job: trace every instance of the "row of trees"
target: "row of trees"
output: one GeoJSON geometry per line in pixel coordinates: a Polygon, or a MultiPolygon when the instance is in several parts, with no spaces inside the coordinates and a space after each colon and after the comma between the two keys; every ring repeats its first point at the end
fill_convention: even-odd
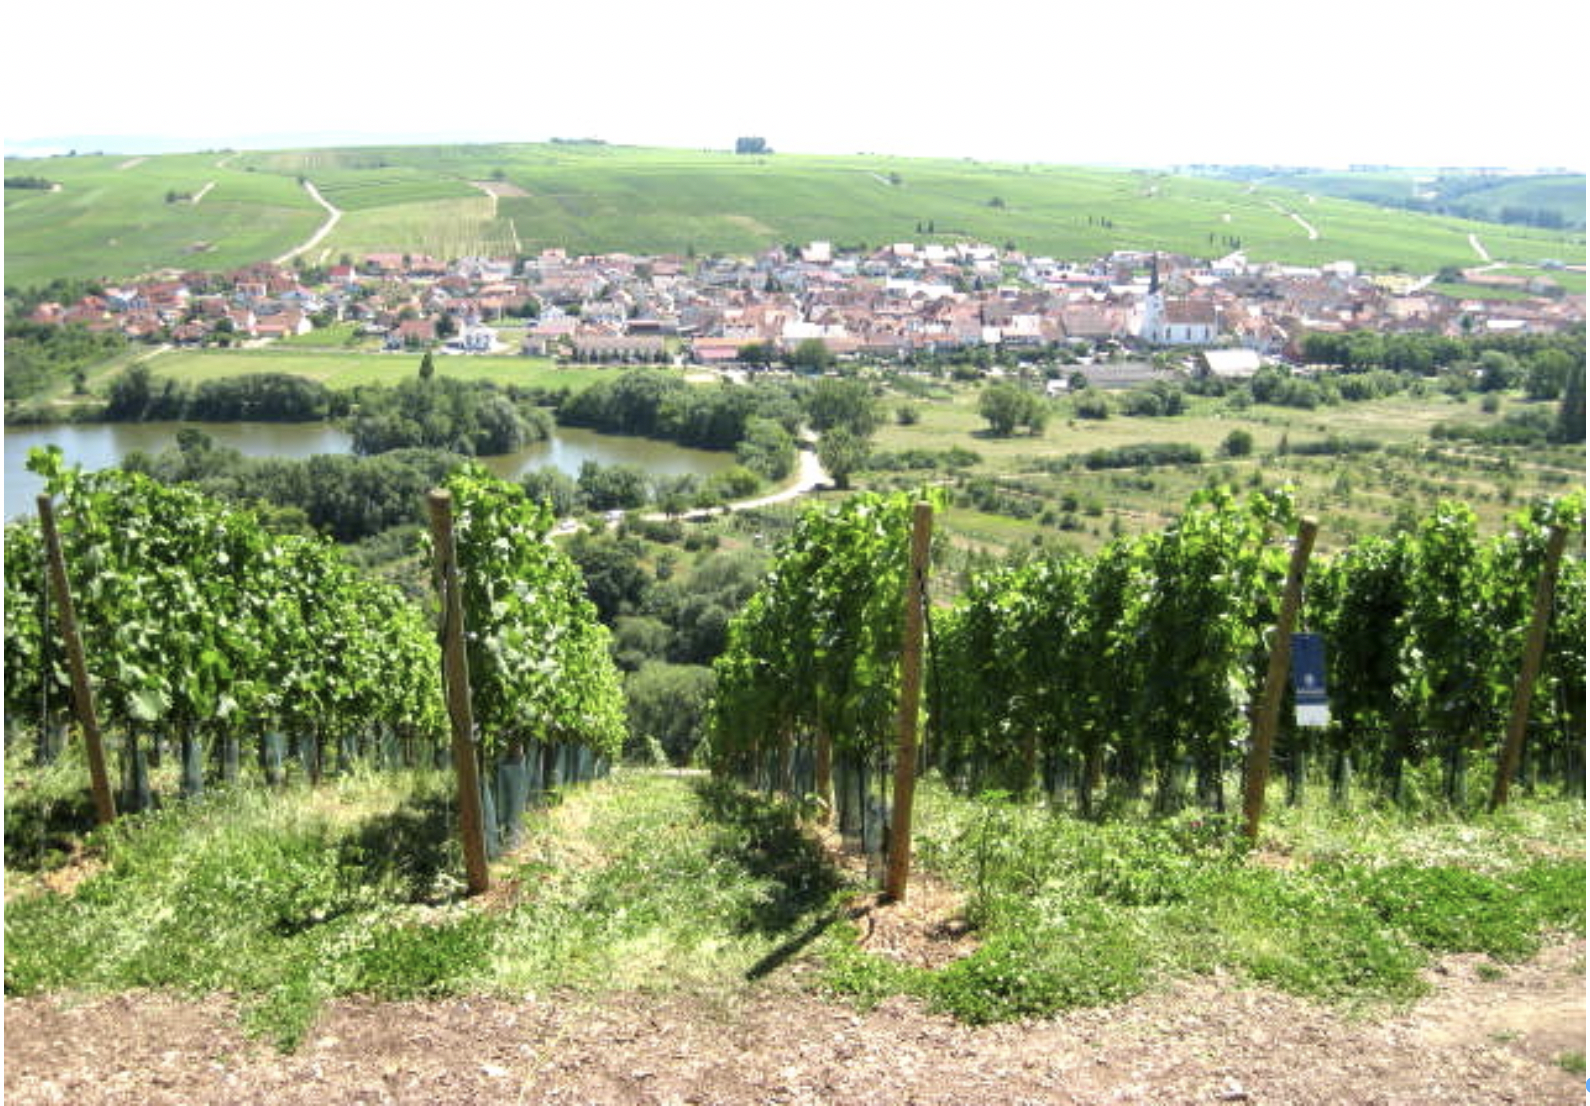
{"type": "Polygon", "coordinates": [[[466,460],[461,455],[441,450],[397,450],[370,457],[327,453],[302,459],[244,457],[238,450],[217,446],[201,429],[185,427],[178,431],[175,445],[153,455],[135,450],[122,460],[123,470],[148,476],[164,484],[188,484],[208,496],[255,510],[270,529],[280,532],[314,532],[344,543],[357,542],[398,526],[417,525],[423,521],[423,496],[466,460]]]}
{"type": "MultiPolygon", "coordinates": [[[[941,711],[935,757],[951,776],[970,786],[1073,786],[1084,811],[1093,810],[1106,774],[1131,796],[1152,780],[1158,809],[1179,805],[1189,772],[1202,802],[1223,809],[1225,772],[1248,730],[1247,713],[1257,695],[1285,568],[1285,551],[1276,541],[1295,526],[1285,495],[1256,495],[1244,504],[1216,490],[1198,495],[1176,523],[1161,533],[1117,540],[1095,557],[1055,556],[975,577],[964,600],[942,622],[933,701],[941,711]]],[[[1310,571],[1304,623],[1325,636],[1335,719],[1321,741],[1340,795],[1355,767],[1397,798],[1404,794],[1404,766],[1434,759],[1442,765],[1444,797],[1461,804],[1471,758],[1495,752],[1522,652],[1522,640],[1551,522],[1582,528],[1582,498],[1534,508],[1500,539],[1482,542],[1470,509],[1447,502],[1410,532],[1364,540],[1310,571]]],[[[1571,560],[1563,572],[1544,687],[1536,700],[1537,765],[1570,787],[1582,786],[1584,731],[1584,576],[1582,560],[1571,560]]],[[[1298,787],[1316,742],[1310,732],[1287,726],[1280,751],[1298,787]]]]}
{"type": "Polygon", "coordinates": [[[746,385],[727,384],[707,388],[692,386],[675,373],[644,369],[625,373],[612,380],[602,381],[571,397],[558,408],[558,423],[612,433],[667,440],[691,447],[722,450],[736,449],[755,433],[767,438],[781,430],[793,450],[793,436],[798,432],[803,412],[793,389],[779,382],[759,381],[746,385]]]}
{"type": "Polygon", "coordinates": [[[320,382],[291,374],[265,373],[201,381],[192,385],[167,377],[158,377],[142,363],[130,366],[111,381],[103,414],[106,422],[179,421],[215,421],[308,422],[346,415],[349,397],[330,390],[320,382]]]}
{"type": "Polygon", "coordinates": [[[396,449],[445,449],[468,457],[507,454],[550,436],[552,419],[544,410],[487,381],[461,381],[427,372],[428,354],[419,375],[390,386],[368,386],[355,389],[351,396],[349,425],[354,453],[372,455],[396,449]]]}
{"type": "Polygon", "coordinates": [[[709,726],[710,758],[720,770],[758,771],[769,754],[776,758],[776,773],[788,788],[798,741],[814,747],[814,790],[824,801],[830,798],[835,752],[849,759],[875,759],[892,729],[896,712],[912,502],[909,496],[859,493],[835,508],[809,508],[777,548],[770,572],[729,626],[727,646],[714,663],[717,691],[709,726]]]}

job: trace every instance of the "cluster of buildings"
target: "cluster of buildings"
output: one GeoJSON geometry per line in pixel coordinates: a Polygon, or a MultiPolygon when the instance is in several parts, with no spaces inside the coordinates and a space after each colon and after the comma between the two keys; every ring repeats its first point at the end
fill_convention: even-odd
{"type": "Polygon", "coordinates": [[[553,248],[527,259],[466,258],[445,263],[423,255],[383,253],[313,272],[264,263],[230,273],[174,273],[113,287],[71,305],[43,304],[33,320],[118,330],[132,338],[194,345],[279,339],[337,321],[351,321],[392,349],[423,347],[463,353],[519,352],[604,363],[672,360],[719,367],[742,361],[749,345],[786,353],[815,340],[836,356],[886,360],[979,347],[1030,349],[1069,343],[1243,349],[1264,357],[1294,356],[1303,333],[1363,329],[1461,334],[1552,332],[1585,320],[1584,296],[1568,294],[1547,276],[1529,280],[1478,269],[1465,274],[1467,283],[1503,285],[1516,294],[1506,299],[1458,299],[1431,289],[1431,279],[1369,277],[1348,260],[1315,268],[1251,262],[1241,252],[1212,260],[1128,250],[1080,264],[977,244],[894,244],[861,254],[816,241],[799,250],[773,249],[753,258],[568,254],[553,248]]]}

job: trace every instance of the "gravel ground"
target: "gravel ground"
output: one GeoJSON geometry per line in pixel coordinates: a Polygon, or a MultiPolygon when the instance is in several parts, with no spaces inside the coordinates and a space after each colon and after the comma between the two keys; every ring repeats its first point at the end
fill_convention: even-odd
{"type": "Polygon", "coordinates": [[[10,999],[5,1002],[5,1101],[10,1104],[238,1104],[693,1103],[930,1104],[1033,1103],[1148,1103],[1393,1104],[1578,1102],[1584,1081],[1563,1058],[1585,1051],[1584,940],[1553,943],[1527,964],[1481,972],[1481,957],[1448,957],[1430,975],[1436,991],[1410,1009],[1366,1019],[1219,978],[1184,981],[1117,1007],[1075,1012],[1046,1021],[972,1029],[897,998],[864,1015],[800,988],[798,971],[731,995],[528,996],[519,1001],[474,998],[422,1003],[334,1002],[296,1054],[281,1055],[241,1034],[234,1000],[221,995],[194,1001],[161,994],[10,999]]]}

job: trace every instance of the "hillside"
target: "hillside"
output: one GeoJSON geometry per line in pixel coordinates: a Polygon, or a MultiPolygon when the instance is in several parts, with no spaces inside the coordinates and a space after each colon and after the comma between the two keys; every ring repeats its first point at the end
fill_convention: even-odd
{"type": "Polygon", "coordinates": [[[1475,262],[1474,235],[1495,260],[1533,264],[1544,258],[1583,261],[1584,235],[1400,211],[1285,187],[1158,172],[872,156],[765,155],[618,147],[597,143],[404,147],[7,160],[6,177],[41,178],[59,187],[6,189],[6,280],[17,287],[66,276],[126,277],[166,267],[219,269],[282,256],[307,242],[328,216],[303,185],[310,184],[343,216],[304,258],[312,264],[383,251],[437,256],[533,254],[549,246],[584,252],[749,254],[774,245],[827,239],[845,245],[973,239],[1078,260],[1132,247],[1217,257],[1240,245],[1254,259],[1316,264],[1348,257],[1371,269],[1426,272],[1475,262]]]}
{"type": "Polygon", "coordinates": [[[1267,185],[1414,211],[1516,225],[1583,232],[1585,226],[1586,178],[1579,174],[1500,175],[1481,173],[1455,173],[1389,169],[1338,173],[1307,171],[1263,178],[1267,185]]]}

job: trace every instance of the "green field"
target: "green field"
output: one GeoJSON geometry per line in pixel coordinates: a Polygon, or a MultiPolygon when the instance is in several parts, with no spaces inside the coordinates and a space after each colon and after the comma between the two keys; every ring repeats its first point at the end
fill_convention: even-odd
{"type": "Polygon", "coordinates": [[[1549,257],[1582,264],[1585,236],[1428,216],[1282,188],[1157,172],[869,156],[772,155],[751,158],[725,153],[570,144],[371,148],[123,158],[94,157],[7,161],[7,175],[42,176],[62,184],[59,192],[6,191],[7,281],[24,286],[60,276],[124,277],[159,268],[221,268],[284,254],[310,237],[325,215],[298,185],[302,177],[345,213],[310,263],[374,252],[427,253],[437,257],[527,255],[552,246],[579,252],[750,254],[773,246],[821,239],[852,247],[903,241],[979,241],[1062,258],[1087,259],[1118,249],[1158,249],[1203,257],[1222,256],[1238,244],[1253,258],[1310,265],[1349,258],[1369,269],[1423,273],[1479,261],[1468,239],[1477,234],[1493,258],[1527,266],[1549,257]],[[200,203],[167,203],[167,191],[194,195],[214,181],[200,203]]]}
{"type": "MultiPolygon", "coordinates": [[[[170,350],[146,360],[153,373],[186,383],[260,373],[282,373],[310,378],[337,390],[372,384],[392,384],[415,373],[423,355],[412,352],[382,353],[343,352],[298,348],[254,350],[170,350]]],[[[551,359],[513,356],[440,356],[435,359],[437,375],[466,380],[487,380],[504,386],[513,385],[529,388],[584,390],[605,375],[614,375],[620,370],[583,367],[560,368],[551,359]]]]}

